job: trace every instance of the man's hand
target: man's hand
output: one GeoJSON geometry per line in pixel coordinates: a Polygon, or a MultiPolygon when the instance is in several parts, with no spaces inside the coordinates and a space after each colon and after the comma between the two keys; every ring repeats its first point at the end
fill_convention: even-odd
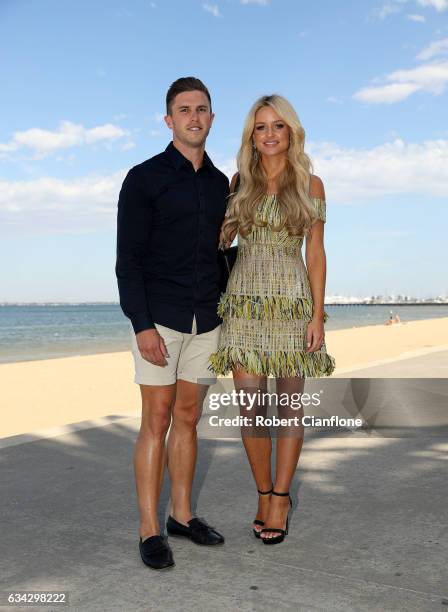
{"type": "Polygon", "coordinates": [[[153,364],[159,366],[166,366],[167,362],[166,358],[168,355],[164,340],[156,329],[151,329],[147,330],[143,330],[136,335],[137,344],[141,355],[144,359],[153,364]]]}

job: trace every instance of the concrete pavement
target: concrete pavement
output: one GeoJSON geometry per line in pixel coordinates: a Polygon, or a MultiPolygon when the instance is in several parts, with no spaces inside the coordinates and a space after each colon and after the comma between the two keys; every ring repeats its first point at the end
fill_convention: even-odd
{"type": "MultiPolygon", "coordinates": [[[[256,506],[256,492],[241,443],[238,439],[202,439],[194,494],[196,511],[226,535],[225,546],[214,548],[199,547],[187,541],[170,539],[177,567],[159,574],[143,566],[138,553],[138,523],[132,469],[133,444],[139,424],[135,417],[47,439],[18,444],[1,449],[2,473],[2,551],[0,565],[2,600],[9,590],[69,591],[69,609],[85,611],[108,610],[201,610],[208,611],[318,610],[357,611],[389,610],[424,611],[448,609],[446,473],[448,444],[444,436],[421,432],[411,437],[395,438],[371,437],[362,432],[334,435],[311,433],[306,439],[292,493],[294,504],[289,536],[283,544],[269,548],[252,536],[250,525],[256,506]]],[[[165,482],[162,498],[161,516],[167,510],[168,488],[165,482]]]]}
{"type": "Polygon", "coordinates": [[[448,351],[431,350],[426,353],[422,352],[414,356],[412,353],[404,358],[383,360],[363,367],[338,369],[332,378],[342,377],[346,378],[350,377],[363,378],[444,378],[448,377],[448,351]]]}

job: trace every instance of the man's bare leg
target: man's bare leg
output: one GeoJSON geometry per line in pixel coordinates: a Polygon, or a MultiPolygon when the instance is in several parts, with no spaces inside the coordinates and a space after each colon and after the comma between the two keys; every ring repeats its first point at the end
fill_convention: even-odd
{"type": "Polygon", "coordinates": [[[140,515],[140,535],[143,540],[151,536],[160,534],[160,527],[157,515],[157,510],[166,462],[165,439],[170,424],[172,407],[176,396],[176,384],[159,386],[140,385],[142,400],[142,417],[140,431],[135,445],[134,456],[134,466],[137,496],[140,515]]]}
{"type": "Polygon", "coordinates": [[[175,403],[172,412],[172,422],[167,444],[168,466],[171,482],[171,506],[170,513],[177,521],[186,525],[192,517],[191,508],[191,494],[197,455],[197,434],[196,427],[201,415],[203,402],[209,387],[178,379],[175,403]]]}

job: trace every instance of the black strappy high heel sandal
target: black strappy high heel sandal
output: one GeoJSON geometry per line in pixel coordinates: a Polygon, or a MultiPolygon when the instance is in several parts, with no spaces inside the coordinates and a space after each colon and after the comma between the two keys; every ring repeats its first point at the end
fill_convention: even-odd
{"type": "MultiPolygon", "coordinates": [[[[283,542],[284,538],[288,534],[289,518],[289,509],[286,520],[286,525],[285,529],[275,528],[270,528],[266,527],[262,529],[259,536],[262,540],[264,544],[270,545],[277,544],[283,542]],[[266,538],[261,538],[261,533],[274,532],[280,534],[277,536],[266,538]]],[[[292,508],[292,501],[289,492],[284,493],[280,493],[276,492],[272,489],[272,495],[281,496],[288,496],[289,498],[290,507],[292,508]]]]}
{"type": "MultiPolygon", "coordinates": [[[[259,495],[268,495],[272,493],[273,491],[273,487],[268,491],[263,491],[257,490],[259,495]]],[[[253,520],[253,524],[258,525],[262,527],[265,525],[265,522],[261,520],[257,519],[253,520]]],[[[261,538],[261,531],[262,530],[258,531],[255,529],[253,529],[254,536],[259,539],[261,538]]]]}

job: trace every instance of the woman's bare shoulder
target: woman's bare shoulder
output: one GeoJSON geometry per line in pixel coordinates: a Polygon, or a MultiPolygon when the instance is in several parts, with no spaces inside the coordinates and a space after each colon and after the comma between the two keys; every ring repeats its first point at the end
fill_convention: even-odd
{"type": "Polygon", "coordinates": [[[323,183],[320,177],[312,174],[310,177],[310,186],[309,193],[311,198],[317,198],[325,200],[325,191],[323,183]]]}

